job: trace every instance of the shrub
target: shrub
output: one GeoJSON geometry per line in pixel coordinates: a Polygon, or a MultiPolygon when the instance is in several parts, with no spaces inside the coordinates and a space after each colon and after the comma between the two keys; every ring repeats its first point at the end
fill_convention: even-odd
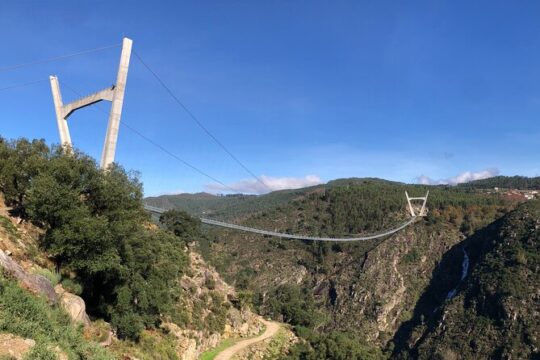
{"type": "Polygon", "coordinates": [[[59,273],[57,273],[45,268],[38,268],[33,271],[35,273],[34,274],[42,276],[49,280],[53,286],[57,285],[60,282],[61,276],[59,273]]]}
{"type": "Polygon", "coordinates": [[[205,280],[205,287],[209,289],[210,290],[214,290],[216,285],[216,281],[211,277],[207,277],[205,280]]]}
{"type": "Polygon", "coordinates": [[[293,346],[287,358],[288,359],[325,360],[325,359],[346,360],[369,360],[384,359],[383,354],[377,347],[365,344],[355,335],[351,333],[334,331],[327,334],[318,335],[312,332],[304,332],[307,337],[307,342],[301,342],[293,346]]]}
{"type": "Polygon", "coordinates": [[[65,290],[73,294],[77,295],[81,295],[83,291],[83,288],[81,284],[74,280],[69,278],[66,278],[61,281],[62,286],[65,290]]]}

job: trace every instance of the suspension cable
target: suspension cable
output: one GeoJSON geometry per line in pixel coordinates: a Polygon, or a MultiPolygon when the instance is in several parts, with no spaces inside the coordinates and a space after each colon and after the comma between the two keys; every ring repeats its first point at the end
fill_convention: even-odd
{"type": "MultiPolygon", "coordinates": [[[[209,174],[176,155],[158,143],[126,123],[124,119],[119,123],[127,128],[147,142],[174,159],[180,162],[184,165],[190,168],[200,174],[206,177],[233,192],[240,192],[209,174]]],[[[81,93],[76,90],[68,84],[62,81],[62,85],[74,93],[78,96],[82,96],[81,93]]],[[[103,113],[108,114],[105,110],[98,106],[92,108],[103,113]]]]}
{"type": "Polygon", "coordinates": [[[134,55],[141,63],[153,76],[165,90],[172,98],[188,115],[208,136],[238,164],[258,182],[262,184],[268,191],[273,191],[261,178],[256,175],[227,148],[216,136],[211,133],[208,129],[187,107],[173,92],[157,74],[140,56],[137,52],[133,51],[134,55]]]}
{"type": "Polygon", "coordinates": [[[0,72],[6,72],[22,68],[40,64],[64,59],[82,55],[93,53],[120,46],[120,44],[116,44],[112,45],[106,46],[85,50],[73,53],[34,61],[12,65],[8,66],[0,67],[0,72]]]}
{"type": "Polygon", "coordinates": [[[0,91],[2,91],[17,88],[29,86],[48,81],[47,79],[42,79],[40,80],[29,82],[11,85],[6,87],[0,88],[0,91]]]}

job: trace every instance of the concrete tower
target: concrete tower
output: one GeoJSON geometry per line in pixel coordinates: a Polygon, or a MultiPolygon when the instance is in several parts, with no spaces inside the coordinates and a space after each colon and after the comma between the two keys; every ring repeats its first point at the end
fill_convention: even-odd
{"type": "Polygon", "coordinates": [[[99,102],[104,100],[112,102],[109,119],[101,161],[101,169],[107,169],[114,160],[117,141],[126,84],[132,46],[132,40],[124,37],[122,45],[122,49],[116,84],[111,87],[101,90],[95,93],[74,101],[68,104],[63,105],[58,78],[55,76],[50,76],[50,81],[60,138],[62,146],[68,151],[70,151],[72,144],[67,121],[68,117],[75,111],[82,108],[99,102]]]}

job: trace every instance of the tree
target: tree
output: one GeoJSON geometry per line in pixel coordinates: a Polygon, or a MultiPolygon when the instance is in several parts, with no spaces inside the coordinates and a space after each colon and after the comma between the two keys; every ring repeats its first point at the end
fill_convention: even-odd
{"type": "MultiPolygon", "coordinates": [[[[103,172],[93,159],[75,150],[67,154],[60,148],[49,149],[43,141],[29,141],[23,139],[10,143],[0,140],[0,190],[5,193],[6,202],[16,207],[17,212],[44,229],[40,244],[67,271],[76,273],[76,281],[82,285],[82,295],[90,312],[108,319],[117,329],[119,336],[137,339],[141,329],[159,326],[162,314],[170,313],[179,296],[177,282],[188,263],[183,241],[168,232],[146,226],[150,219],[144,210],[142,202],[142,185],[135,173],[128,173],[117,165],[103,172]]],[[[180,222],[186,226],[182,231],[178,224],[173,227],[181,236],[194,235],[196,222],[184,216],[180,222]]]]}
{"type": "Polygon", "coordinates": [[[200,220],[193,217],[186,212],[181,210],[168,210],[160,216],[159,221],[166,229],[187,243],[201,237],[202,235],[200,228],[201,224],[200,220]]]}
{"type": "Polygon", "coordinates": [[[13,214],[26,220],[27,216],[25,210],[25,198],[28,190],[31,184],[31,180],[40,172],[49,153],[49,149],[43,140],[34,140],[30,142],[24,138],[14,142],[8,143],[2,139],[0,149],[0,189],[4,194],[5,200],[8,205],[13,207],[13,214]]]}
{"type": "Polygon", "coordinates": [[[377,347],[368,345],[364,343],[358,337],[351,333],[334,331],[326,334],[319,335],[306,329],[300,332],[307,340],[307,342],[300,342],[292,348],[287,358],[290,359],[321,360],[329,359],[342,360],[369,360],[384,359],[383,355],[377,347]]]}

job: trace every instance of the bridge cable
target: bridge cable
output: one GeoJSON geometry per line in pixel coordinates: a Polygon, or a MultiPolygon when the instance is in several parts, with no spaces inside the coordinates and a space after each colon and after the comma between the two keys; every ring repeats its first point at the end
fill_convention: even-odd
{"type": "Polygon", "coordinates": [[[34,61],[30,62],[22,63],[8,66],[0,67],[0,72],[6,72],[44,63],[56,61],[77,56],[93,53],[120,46],[119,44],[112,45],[106,46],[85,50],[73,53],[34,61]]]}
{"type": "MultiPolygon", "coordinates": [[[[200,174],[208,178],[226,188],[234,192],[239,192],[239,190],[235,189],[193,165],[181,158],[150,138],[146,136],[122,120],[120,124],[124,126],[143,139],[163,152],[188,167],[200,174]]],[[[73,87],[63,81],[61,84],[78,96],[82,96],[80,92],[76,91],[73,87]]],[[[94,107],[94,109],[98,110],[108,115],[107,111],[98,106],[94,107]]]]}
{"type": "Polygon", "coordinates": [[[141,63],[153,76],[172,98],[204,132],[223,150],[239,165],[248,173],[258,182],[262,184],[268,191],[273,191],[261,178],[256,175],[227,148],[220,140],[209,131],[206,127],[173,92],[157,74],[156,72],[152,70],[148,64],[144,61],[136,51],[132,51],[135,56],[141,63]]]}
{"type": "Polygon", "coordinates": [[[29,82],[11,85],[6,87],[0,88],[0,91],[2,91],[17,88],[29,86],[48,81],[48,79],[44,79],[40,80],[29,82]]]}

